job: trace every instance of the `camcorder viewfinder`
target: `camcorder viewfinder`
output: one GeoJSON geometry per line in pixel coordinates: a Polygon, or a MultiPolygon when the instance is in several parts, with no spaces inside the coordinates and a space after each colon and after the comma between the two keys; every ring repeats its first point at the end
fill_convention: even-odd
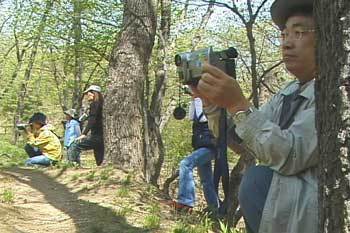
{"type": "Polygon", "coordinates": [[[213,51],[212,47],[208,47],[210,48],[200,49],[192,52],[180,53],[175,56],[175,64],[177,67],[177,71],[181,82],[186,85],[191,85],[196,86],[201,78],[202,72],[202,68],[205,61],[212,65],[215,66],[223,71],[228,75],[235,78],[235,59],[238,54],[235,48],[231,47],[225,50],[219,51],[213,51]]]}

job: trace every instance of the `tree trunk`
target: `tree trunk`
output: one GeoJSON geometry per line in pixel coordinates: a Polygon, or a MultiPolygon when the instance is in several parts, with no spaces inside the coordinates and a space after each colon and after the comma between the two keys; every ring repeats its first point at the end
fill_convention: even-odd
{"type": "Polygon", "coordinates": [[[252,87],[252,98],[254,106],[258,108],[259,106],[259,93],[258,88],[259,90],[257,79],[258,81],[257,64],[257,58],[256,51],[255,40],[253,32],[253,25],[249,24],[247,24],[246,27],[247,39],[248,37],[250,51],[251,59],[251,68],[250,66],[251,71],[251,75],[252,81],[251,79],[252,87]]]}
{"type": "Polygon", "coordinates": [[[148,108],[148,101],[144,104],[145,112],[144,121],[145,119],[145,139],[144,146],[145,150],[144,159],[144,174],[146,181],[158,186],[158,181],[165,154],[165,150],[160,130],[161,113],[163,100],[165,94],[167,79],[168,81],[168,67],[166,61],[168,53],[168,43],[170,34],[171,14],[171,0],[161,0],[161,19],[158,40],[158,49],[159,53],[156,65],[155,77],[156,78],[150,105],[148,108]]]}
{"type": "Polygon", "coordinates": [[[350,33],[349,29],[350,25],[350,2],[346,0],[319,0],[315,2],[315,14],[316,18],[318,35],[317,44],[317,61],[319,74],[316,80],[316,114],[320,156],[319,175],[319,232],[332,233],[341,233],[350,232],[350,154],[349,156],[350,142],[349,138],[350,132],[350,106],[349,102],[350,92],[350,33]]]}
{"type": "Polygon", "coordinates": [[[14,29],[14,33],[16,52],[17,64],[11,76],[11,78],[3,90],[1,90],[0,99],[5,98],[5,96],[12,87],[12,86],[16,79],[17,81],[19,71],[21,70],[23,64],[24,58],[25,53],[27,48],[25,47],[21,49],[20,48],[19,42],[17,36],[16,29],[14,29]]]}
{"type": "Polygon", "coordinates": [[[154,6],[152,0],[124,0],[124,4],[123,27],[112,53],[109,68],[109,77],[104,107],[104,133],[106,158],[111,162],[122,166],[126,168],[142,170],[144,167],[144,140],[143,101],[144,81],[148,73],[148,64],[152,51],[156,29],[156,16],[154,6]]]}
{"type": "Polygon", "coordinates": [[[73,28],[74,50],[74,57],[75,61],[74,70],[74,81],[73,90],[72,107],[76,109],[77,109],[78,113],[81,107],[81,95],[82,97],[81,87],[83,72],[83,61],[81,49],[82,31],[81,17],[82,11],[82,3],[84,3],[80,0],[73,0],[73,28]]]}
{"type": "Polygon", "coordinates": [[[255,158],[247,151],[245,151],[240,157],[237,163],[233,169],[232,169],[230,174],[229,189],[229,196],[227,200],[227,205],[228,209],[226,218],[227,220],[227,224],[229,228],[234,227],[238,220],[235,215],[237,209],[239,205],[238,198],[239,185],[240,185],[242,177],[246,169],[251,166],[255,164],[255,158]]]}

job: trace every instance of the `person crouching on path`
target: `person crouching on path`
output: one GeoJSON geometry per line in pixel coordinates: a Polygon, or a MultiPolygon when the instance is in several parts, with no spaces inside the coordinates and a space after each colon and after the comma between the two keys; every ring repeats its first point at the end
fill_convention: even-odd
{"type": "Polygon", "coordinates": [[[103,97],[101,93],[101,88],[95,85],[91,85],[84,93],[90,103],[89,111],[88,120],[87,124],[82,133],[70,146],[68,152],[68,157],[69,161],[76,163],[80,166],[80,154],[82,150],[88,150],[93,149],[96,162],[97,166],[100,166],[102,164],[104,157],[103,129],[103,120],[102,115],[103,101],[103,97]],[[89,136],[86,135],[90,132],[89,136]]]}
{"type": "Polygon", "coordinates": [[[70,109],[66,111],[64,111],[64,113],[66,116],[65,130],[64,139],[64,147],[67,151],[69,148],[76,138],[78,138],[81,134],[80,124],[78,120],[76,118],[76,110],[74,109],[70,109]]]}
{"type": "Polygon", "coordinates": [[[61,144],[59,139],[53,131],[53,127],[46,123],[46,116],[42,113],[34,113],[30,120],[30,127],[25,129],[25,133],[27,134],[27,143],[25,149],[29,156],[30,157],[25,163],[26,166],[40,165],[44,166],[48,166],[52,165],[56,163],[62,159],[62,149],[61,144]]]}

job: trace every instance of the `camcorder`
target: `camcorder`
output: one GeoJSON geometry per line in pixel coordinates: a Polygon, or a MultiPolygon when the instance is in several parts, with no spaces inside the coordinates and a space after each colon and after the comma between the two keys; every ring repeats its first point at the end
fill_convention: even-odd
{"type": "Polygon", "coordinates": [[[175,55],[175,64],[177,67],[177,71],[181,82],[186,85],[191,85],[196,86],[201,78],[202,73],[202,69],[204,62],[206,62],[220,69],[230,76],[235,78],[235,58],[237,58],[238,54],[235,48],[231,47],[225,50],[219,51],[213,51],[212,47],[202,49],[191,52],[182,53],[175,55]]]}
{"type": "Polygon", "coordinates": [[[79,122],[82,122],[88,119],[89,115],[88,114],[84,112],[78,119],[79,122]]]}
{"type": "Polygon", "coordinates": [[[16,128],[21,131],[23,131],[28,127],[32,125],[33,124],[25,123],[18,123],[17,125],[16,123],[16,128]]]}

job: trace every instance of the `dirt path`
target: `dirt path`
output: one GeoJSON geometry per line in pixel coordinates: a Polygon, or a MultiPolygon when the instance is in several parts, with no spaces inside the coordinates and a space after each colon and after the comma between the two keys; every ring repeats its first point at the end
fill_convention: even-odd
{"type": "Polygon", "coordinates": [[[97,204],[80,199],[77,193],[73,193],[63,184],[58,182],[52,177],[47,175],[40,170],[20,168],[12,168],[4,170],[0,170],[0,189],[11,188],[15,194],[14,203],[8,204],[0,203],[0,233],[42,233],[46,232],[53,233],[109,233],[148,232],[143,229],[135,227],[127,223],[124,217],[118,215],[110,209],[97,204]]]}

